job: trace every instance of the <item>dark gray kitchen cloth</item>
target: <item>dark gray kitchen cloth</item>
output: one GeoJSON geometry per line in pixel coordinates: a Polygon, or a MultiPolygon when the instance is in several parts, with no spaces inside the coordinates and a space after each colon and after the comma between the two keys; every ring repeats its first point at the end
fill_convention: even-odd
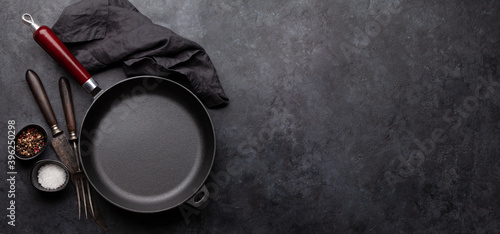
{"type": "Polygon", "coordinates": [[[65,8],[58,20],[52,28],[54,32],[82,64],[91,74],[101,71],[107,68],[121,64],[126,76],[151,75],[171,78],[183,84],[189,84],[190,88],[207,107],[212,108],[228,105],[229,101],[220,83],[216,70],[206,52],[199,44],[178,35],[169,29],[155,24],[148,18],[142,14],[127,0],[83,0],[65,8]]]}

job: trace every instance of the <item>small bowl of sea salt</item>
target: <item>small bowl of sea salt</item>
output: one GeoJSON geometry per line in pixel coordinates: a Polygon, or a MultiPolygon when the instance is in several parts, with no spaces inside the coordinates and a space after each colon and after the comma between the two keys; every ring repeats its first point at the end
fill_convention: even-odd
{"type": "Polygon", "coordinates": [[[70,180],[70,176],[68,168],[63,164],[59,161],[47,159],[37,162],[33,167],[31,173],[31,180],[34,187],[42,191],[47,192],[54,192],[59,191],[65,188],[70,180]]]}

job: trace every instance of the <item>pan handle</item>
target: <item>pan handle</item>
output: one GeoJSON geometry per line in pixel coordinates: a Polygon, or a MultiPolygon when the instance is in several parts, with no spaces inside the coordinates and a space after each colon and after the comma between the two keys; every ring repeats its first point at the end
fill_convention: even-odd
{"type": "Polygon", "coordinates": [[[98,84],[94,81],[89,73],[73,55],[48,26],[43,25],[39,27],[34,21],[30,14],[25,13],[22,17],[23,22],[29,26],[33,32],[33,36],[35,41],[57,62],[81,85],[82,85],[87,92],[93,94],[94,89],[98,88],[98,84]]]}
{"type": "Polygon", "coordinates": [[[198,192],[195,193],[186,203],[190,204],[192,206],[197,208],[204,204],[208,199],[209,197],[209,192],[205,185],[203,185],[198,192]]]}

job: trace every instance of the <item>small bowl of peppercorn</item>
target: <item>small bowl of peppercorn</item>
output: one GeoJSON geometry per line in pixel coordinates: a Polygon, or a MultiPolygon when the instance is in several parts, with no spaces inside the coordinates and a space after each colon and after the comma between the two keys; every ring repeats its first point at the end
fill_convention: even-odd
{"type": "Polygon", "coordinates": [[[47,134],[44,128],[39,125],[35,124],[30,124],[21,129],[15,136],[15,155],[18,159],[23,160],[30,160],[40,155],[44,151],[47,146],[48,139],[47,134]]]}

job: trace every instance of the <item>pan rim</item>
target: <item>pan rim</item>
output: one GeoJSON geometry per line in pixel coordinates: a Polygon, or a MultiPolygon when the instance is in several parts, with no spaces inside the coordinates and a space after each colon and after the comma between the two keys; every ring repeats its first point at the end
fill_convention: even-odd
{"type": "Polygon", "coordinates": [[[164,77],[149,75],[142,75],[127,78],[115,83],[109,87],[100,91],[94,98],[92,102],[87,109],[78,132],[78,149],[79,155],[78,155],[81,165],[83,171],[87,177],[89,182],[92,186],[105,200],[118,207],[132,212],[141,213],[156,213],[169,210],[184,204],[199,192],[201,188],[205,185],[214,164],[216,153],[216,145],[217,141],[212,119],[206,107],[196,95],[189,89],[177,82],[164,77]],[[103,94],[114,87],[126,82],[130,82],[132,80],[145,79],[147,78],[159,79],[163,82],[168,82],[173,85],[178,87],[185,91],[196,100],[196,101],[200,106],[209,123],[211,131],[211,136],[213,140],[213,149],[209,156],[210,156],[209,166],[207,171],[203,177],[201,177],[203,182],[197,185],[196,189],[192,190],[186,198],[176,204],[173,204],[169,206],[159,207],[156,209],[140,209],[128,207],[125,205],[119,204],[111,198],[104,195],[103,192],[98,189],[92,180],[88,177],[88,173],[83,161],[81,149],[82,130],[88,115],[95,103],[99,101],[103,94]]]}

